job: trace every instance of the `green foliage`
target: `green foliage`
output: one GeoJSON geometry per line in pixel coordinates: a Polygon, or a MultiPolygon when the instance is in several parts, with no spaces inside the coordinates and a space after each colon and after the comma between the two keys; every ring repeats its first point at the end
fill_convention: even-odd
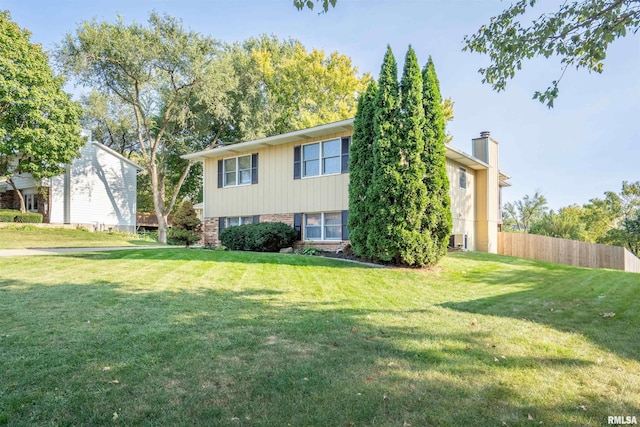
{"type": "Polygon", "coordinates": [[[430,235],[433,242],[433,248],[429,250],[429,259],[425,260],[427,264],[434,264],[446,254],[448,241],[452,230],[452,223],[451,204],[449,190],[450,185],[446,168],[446,150],[445,146],[447,139],[445,132],[446,117],[435,67],[430,56],[423,70],[423,103],[425,114],[425,147],[422,158],[426,169],[425,185],[428,196],[426,210],[426,217],[423,227],[423,233],[430,235]]]}
{"type": "Polygon", "coordinates": [[[553,211],[546,212],[546,200],[537,191],[533,198],[526,196],[520,201],[506,204],[503,212],[505,228],[510,231],[527,231],[533,234],[619,246],[625,247],[640,257],[640,250],[638,238],[637,223],[640,212],[640,181],[634,182],[623,181],[621,192],[606,191],[603,198],[594,198],[582,206],[573,205],[559,209],[557,213],[553,211]]]}
{"type": "Polygon", "coordinates": [[[367,88],[366,92],[361,95],[358,100],[358,107],[354,121],[354,130],[351,143],[349,161],[350,176],[349,181],[349,212],[348,221],[349,239],[353,248],[354,252],[364,257],[370,257],[367,247],[367,239],[370,223],[370,213],[368,207],[367,193],[370,186],[373,173],[373,142],[375,138],[374,126],[375,108],[375,102],[377,91],[377,83],[373,80],[367,88]]]}
{"type": "Polygon", "coordinates": [[[585,228],[582,219],[582,208],[578,206],[574,205],[559,209],[556,214],[552,209],[549,213],[544,213],[541,218],[532,223],[529,232],[532,234],[542,235],[564,239],[579,240],[585,240],[585,228]]]}
{"type": "Polygon", "coordinates": [[[325,13],[329,10],[329,6],[335,7],[337,0],[314,0],[298,0],[293,0],[294,6],[299,10],[306,8],[313,10],[316,2],[320,5],[322,9],[321,13],[325,13]]]}
{"type": "Polygon", "coordinates": [[[634,216],[636,217],[631,217],[624,220],[622,226],[622,230],[625,234],[624,238],[626,241],[626,246],[630,251],[640,257],[640,211],[634,216]]]}
{"type": "Polygon", "coordinates": [[[540,220],[546,211],[548,210],[546,198],[537,191],[533,196],[525,195],[523,199],[512,203],[507,201],[503,208],[503,223],[505,230],[516,232],[529,232],[532,224],[536,221],[540,220]]]}
{"type": "MultiPolygon", "coordinates": [[[[64,79],[54,75],[47,58],[40,45],[30,43],[30,33],[19,28],[17,24],[11,21],[9,12],[0,12],[0,175],[14,190],[19,191],[13,182],[13,177],[20,173],[29,173],[36,179],[55,176],[65,171],[63,166],[79,155],[79,148],[85,143],[80,136],[80,127],[79,123],[80,107],[63,91],[64,79]]],[[[21,211],[25,212],[24,203],[21,199],[21,211]]]]}
{"type": "Polygon", "coordinates": [[[409,265],[425,266],[433,261],[429,255],[432,251],[433,244],[432,235],[426,227],[427,204],[430,197],[427,193],[426,181],[427,177],[427,167],[424,162],[425,146],[425,110],[423,106],[423,83],[422,76],[414,50],[410,45],[405,58],[402,78],[400,84],[400,102],[398,138],[396,148],[400,153],[400,162],[396,167],[401,178],[397,201],[397,211],[394,225],[400,230],[399,241],[399,253],[401,261],[409,265]]]}
{"type": "Polygon", "coordinates": [[[102,143],[128,158],[134,153],[139,151],[138,139],[135,130],[135,119],[133,110],[131,106],[121,101],[119,97],[99,92],[94,89],[87,95],[80,97],[84,112],[80,120],[83,128],[91,131],[93,139],[102,143]]]}
{"type": "Polygon", "coordinates": [[[193,243],[198,242],[201,238],[201,222],[197,216],[192,204],[188,201],[184,201],[180,206],[173,218],[173,224],[168,233],[168,238],[181,243],[188,247],[193,243]]]}
{"type": "Polygon", "coordinates": [[[401,232],[395,224],[402,220],[399,206],[402,190],[402,180],[397,167],[402,161],[401,154],[398,148],[399,111],[400,105],[396,62],[390,47],[388,45],[380,72],[375,103],[373,155],[373,173],[369,190],[366,195],[369,207],[370,222],[367,243],[368,250],[373,259],[389,262],[400,262],[400,249],[398,244],[401,232]]]}
{"type": "Polygon", "coordinates": [[[415,53],[411,47],[407,50],[400,87],[397,80],[397,66],[389,46],[382,66],[377,91],[372,84],[359,101],[351,150],[349,198],[350,206],[349,224],[350,238],[355,254],[373,260],[416,266],[433,265],[445,254],[452,223],[450,208],[449,184],[446,171],[445,134],[445,116],[437,78],[431,58],[421,73],[415,53]]]}
{"type": "Polygon", "coordinates": [[[561,57],[561,67],[560,76],[543,92],[536,91],[533,97],[551,108],[559,92],[558,85],[567,67],[584,68],[591,72],[602,72],[607,49],[612,42],[618,38],[626,36],[628,31],[636,32],[640,25],[640,3],[636,0],[576,0],[560,3],[556,12],[542,14],[527,26],[521,25],[521,19],[528,14],[538,1],[532,0],[519,0],[491,20],[488,25],[483,25],[473,36],[465,36],[465,50],[489,55],[492,64],[479,70],[483,77],[483,82],[491,85],[494,90],[499,91],[504,90],[508,81],[521,69],[525,61],[536,56],[548,57],[555,56],[561,57]]]}
{"type": "Polygon", "coordinates": [[[320,255],[324,252],[323,251],[317,248],[313,247],[304,247],[299,250],[299,254],[307,256],[316,256],[320,255]]]}
{"type": "Polygon", "coordinates": [[[15,218],[15,222],[24,223],[42,223],[43,219],[43,215],[39,213],[31,212],[28,212],[24,213],[18,213],[15,218]]]}
{"type": "MultiPolygon", "coordinates": [[[[134,22],[128,26],[120,16],[115,23],[92,21],[82,22],[74,33],[66,36],[57,52],[58,64],[83,85],[96,89],[109,99],[116,98],[127,114],[133,112],[139,162],[146,168],[153,197],[154,210],[158,217],[159,242],[166,242],[167,218],[177,199],[180,189],[190,170],[190,162],[185,163],[171,187],[167,189],[168,155],[188,152],[211,143],[211,132],[193,112],[196,105],[200,111],[217,117],[226,115],[224,94],[233,83],[220,44],[211,38],[183,28],[182,23],[174,18],[151,13],[146,27],[134,22]]],[[[213,120],[207,115],[207,124],[213,120]]]]}
{"type": "Polygon", "coordinates": [[[10,210],[6,209],[8,210],[0,210],[0,222],[15,222],[15,219],[18,214],[20,214],[20,211],[16,210],[10,210]]]}
{"type": "MultiPolygon", "coordinates": [[[[281,41],[274,37],[264,36],[258,39],[249,39],[242,44],[241,55],[249,55],[248,62],[241,74],[252,76],[255,80],[247,92],[245,87],[239,95],[241,99],[246,99],[248,93],[261,102],[252,110],[258,113],[257,120],[266,119],[264,131],[267,136],[328,123],[353,117],[357,108],[357,94],[363,93],[372,78],[366,73],[358,78],[358,71],[349,57],[333,52],[327,56],[323,50],[314,49],[309,52],[298,40],[287,40],[281,41]]],[[[250,124],[256,121],[255,114],[248,115],[249,109],[244,115],[250,124]]]]}
{"type": "Polygon", "coordinates": [[[232,250],[240,250],[262,252],[278,252],[281,248],[291,247],[297,236],[297,232],[291,227],[286,224],[279,222],[262,222],[264,223],[248,224],[226,228],[220,232],[219,238],[223,245],[232,250]]]}

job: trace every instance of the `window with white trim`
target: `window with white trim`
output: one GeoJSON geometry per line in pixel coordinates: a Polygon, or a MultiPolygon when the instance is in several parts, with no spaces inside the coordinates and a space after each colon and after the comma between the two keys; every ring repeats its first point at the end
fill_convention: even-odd
{"type": "Polygon", "coordinates": [[[26,210],[30,212],[38,212],[38,195],[33,193],[29,193],[31,194],[23,194],[25,205],[26,210]]]}
{"type": "Polygon", "coordinates": [[[466,174],[467,172],[465,168],[463,167],[459,167],[459,185],[460,189],[466,189],[467,187],[467,178],[466,174]]]}
{"type": "Polygon", "coordinates": [[[302,176],[306,177],[335,174],[341,173],[341,139],[335,139],[326,141],[308,144],[302,146],[302,167],[303,171],[302,176]]]}
{"type": "Polygon", "coordinates": [[[305,214],[304,219],[304,240],[342,240],[342,231],[343,227],[342,220],[342,212],[331,212],[329,213],[319,213],[305,214]]]}
{"type": "Polygon", "coordinates": [[[230,186],[247,185],[252,183],[252,156],[249,155],[225,159],[224,158],[223,165],[224,186],[226,187],[230,186]]]}

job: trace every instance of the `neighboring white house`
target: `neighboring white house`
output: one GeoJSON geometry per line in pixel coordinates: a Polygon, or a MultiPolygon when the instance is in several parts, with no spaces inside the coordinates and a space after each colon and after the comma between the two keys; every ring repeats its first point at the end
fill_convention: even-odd
{"type": "MultiPolygon", "coordinates": [[[[99,142],[91,141],[89,136],[86,145],[81,148],[79,157],[68,166],[65,174],[42,180],[39,185],[29,173],[14,177],[14,181],[24,196],[27,211],[43,213],[44,222],[56,224],[75,224],[95,231],[114,230],[129,232],[136,232],[136,208],[137,172],[143,168],[99,142]]],[[[0,209],[19,209],[19,199],[7,182],[0,182],[0,209]]]]}

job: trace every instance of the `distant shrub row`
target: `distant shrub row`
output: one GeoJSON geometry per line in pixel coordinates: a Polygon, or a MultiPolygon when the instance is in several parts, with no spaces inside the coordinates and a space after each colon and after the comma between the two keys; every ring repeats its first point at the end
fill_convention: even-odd
{"type": "Polygon", "coordinates": [[[43,219],[43,215],[39,213],[28,212],[26,213],[21,213],[17,210],[0,210],[0,222],[7,222],[30,223],[42,223],[43,219]]]}
{"type": "Polygon", "coordinates": [[[230,227],[221,231],[219,237],[223,245],[232,250],[241,250],[263,252],[276,252],[283,248],[291,247],[297,236],[297,232],[292,227],[280,222],[263,222],[265,223],[249,224],[230,227]]]}

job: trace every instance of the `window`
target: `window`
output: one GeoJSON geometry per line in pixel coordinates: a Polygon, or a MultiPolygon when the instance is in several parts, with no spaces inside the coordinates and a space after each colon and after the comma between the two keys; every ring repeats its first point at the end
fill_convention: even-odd
{"type": "Polygon", "coordinates": [[[341,173],[341,160],[342,152],[340,138],[332,140],[309,144],[302,146],[302,176],[307,177],[323,175],[336,174],[341,173]]]}
{"type": "Polygon", "coordinates": [[[218,188],[225,187],[245,185],[254,184],[258,184],[258,153],[226,159],[218,161],[218,188]]]}
{"type": "Polygon", "coordinates": [[[341,138],[320,142],[311,143],[301,146],[294,146],[293,169],[293,179],[300,179],[303,177],[311,177],[344,173],[349,173],[349,160],[351,136],[346,136],[341,138]]]}
{"type": "Polygon", "coordinates": [[[304,217],[304,238],[307,240],[342,240],[343,230],[343,225],[342,221],[343,215],[341,212],[334,212],[330,213],[320,213],[306,214],[304,217]]]}
{"type": "Polygon", "coordinates": [[[251,155],[244,156],[223,160],[224,173],[224,186],[230,186],[251,184],[251,155]]]}
{"type": "Polygon", "coordinates": [[[38,195],[36,194],[30,193],[32,194],[23,194],[25,205],[26,210],[30,212],[37,212],[38,210],[38,195]]]}
{"type": "Polygon", "coordinates": [[[466,169],[462,167],[460,167],[459,170],[459,175],[460,173],[459,180],[459,186],[461,189],[465,189],[467,188],[467,184],[466,169]]]}
{"type": "Polygon", "coordinates": [[[252,224],[256,222],[259,222],[252,216],[246,216],[242,217],[227,217],[225,220],[225,228],[242,225],[248,224],[252,224]]]}

